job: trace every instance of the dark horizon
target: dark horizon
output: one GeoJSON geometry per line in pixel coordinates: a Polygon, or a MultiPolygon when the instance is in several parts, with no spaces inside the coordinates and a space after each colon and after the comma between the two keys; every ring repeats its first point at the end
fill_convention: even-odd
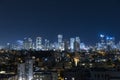
{"type": "Polygon", "coordinates": [[[50,39],[52,41],[56,41],[57,39],[57,35],[59,34],[63,34],[66,40],[67,39],[71,37],[79,36],[82,42],[88,43],[91,44],[98,42],[99,38],[99,34],[103,34],[113,36],[115,37],[118,42],[120,39],[119,35],[120,25],[120,1],[118,0],[102,0],[98,1],[94,0],[86,0],[82,1],[78,0],[59,0],[61,1],[55,0],[45,0],[41,1],[37,0],[33,1],[34,0],[22,0],[18,1],[12,0],[13,1],[7,0],[1,0],[0,3],[0,38],[0,44],[4,44],[8,42],[13,42],[20,39],[21,40],[25,37],[35,37],[40,36],[44,38],[50,39]]]}

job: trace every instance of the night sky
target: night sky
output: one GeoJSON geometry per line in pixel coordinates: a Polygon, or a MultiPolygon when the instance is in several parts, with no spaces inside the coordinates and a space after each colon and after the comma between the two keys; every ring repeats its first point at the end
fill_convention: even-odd
{"type": "Polygon", "coordinates": [[[25,37],[29,37],[33,38],[39,36],[44,37],[42,38],[47,38],[53,41],[57,40],[57,34],[63,34],[66,39],[70,38],[71,37],[79,36],[83,42],[88,43],[90,44],[94,42],[94,43],[98,41],[99,37],[98,35],[102,33],[107,35],[114,36],[117,38],[117,41],[120,40],[120,34],[119,36],[120,30],[120,0],[0,0],[0,44],[2,44],[8,42],[13,42],[19,39],[21,39],[21,40],[25,37]]]}

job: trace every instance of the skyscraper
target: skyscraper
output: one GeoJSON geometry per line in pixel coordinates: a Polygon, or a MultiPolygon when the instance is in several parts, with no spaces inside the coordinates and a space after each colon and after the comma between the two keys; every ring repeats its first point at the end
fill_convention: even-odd
{"type": "Polygon", "coordinates": [[[62,46],[63,40],[62,42],[63,38],[63,35],[59,34],[58,37],[58,49],[61,50],[62,50],[62,46]]]}
{"type": "Polygon", "coordinates": [[[32,39],[30,38],[24,38],[23,45],[24,49],[27,50],[32,49],[32,39]]]}
{"type": "Polygon", "coordinates": [[[49,45],[49,40],[45,39],[44,49],[47,50],[49,50],[50,44],[49,45]]]}
{"type": "Polygon", "coordinates": [[[80,39],[81,38],[77,37],[75,39],[74,45],[75,51],[80,51],[80,39]]]}
{"type": "Polygon", "coordinates": [[[36,50],[42,50],[42,38],[41,37],[37,37],[36,40],[36,50]]]}
{"type": "Polygon", "coordinates": [[[70,48],[71,52],[74,52],[74,45],[75,39],[74,38],[70,38],[70,48]]]}
{"type": "Polygon", "coordinates": [[[65,51],[69,51],[69,41],[66,41],[65,39],[64,44],[64,49],[65,51]]]}

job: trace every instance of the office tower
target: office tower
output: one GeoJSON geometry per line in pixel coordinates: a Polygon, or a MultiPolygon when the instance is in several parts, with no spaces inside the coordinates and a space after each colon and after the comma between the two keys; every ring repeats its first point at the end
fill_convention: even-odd
{"type": "Polygon", "coordinates": [[[114,44],[115,38],[113,37],[106,37],[106,44],[109,45],[110,45],[114,44]]]}
{"type": "Polygon", "coordinates": [[[64,43],[64,47],[65,51],[69,51],[69,41],[66,41],[65,39],[64,43]]]}
{"type": "Polygon", "coordinates": [[[80,38],[78,37],[74,38],[76,39],[76,43],[77,41],[80,45],[80,38]]]}
{"type": "Polygon", "coordinates": [[[25,63],[21,63],[19,64],[18,65],[18,80],[26,80],[26,78],[25,73],[26,75],[25,70],[25,63]]]}
{"type": "Polygon", "coordinates": [[[50,44],[49,45],[49,40],[45,39],[44,49],[47,50],[49,50],[50,44]]]}
{"type": "Polygon", "coordinates": [[[11,45],[12,44],[8,43],[7,42],[6,49],[10,50],[11,49],[11,45]]]}
{"type": "Polygon", "coordinates": [[[62,50],[62,46],[63,40],[62,42],[63,38],[63,35],[60,35],[59,33],[58,38],[58,49],[61,50],[62,50]]]}
{"type": "Polygon", "coordinates": [[[29,48],[32,49],[32,44],[33,46],[32,39],[30,38],[28,38],[29,44],[29,48]]]}
{"type": "Polygon", "coordinates": [[[37,37],[36,40],[36,50],[42,50],[42,38],[41,37],[37,37]]]}
{"type": "Polygon", "coordinates": [[[101,44],[105,43],[104,42],[104,38],[105,36],[101,34],[100,36],[101,40],[101,44]]]}
{"type": "Polygon", "coordinates": [[[56,51],[57,49],[58,51],[58,44],[59,43],[55,42],[52,44],[52,49],[56,51]]]}
{"type": "Polygon", "coordinates": [[[77,37],[75,39],[74,45],[75,51],[80,51],[80,39],[81,38],[77,37]]]}
{"type": "Polygon", "coordinates": [[[105,39],[104,41],[105,36],[101,34],[100,36],[101,42],[100,46],[101,44],[101,49],[104,49],[105,47],[105,39]]]}
{"type": "Polygon", "coordinates": [[[23,48],[23,41],[21,40],[17,40],[15,44],[15,45],[14,49],[17,50],[22,50],[23,48]]]}
{"type": "Polygon", "coordinates": [[[63,41],[61,44],[61,51],[64,51],[65,49],[65,43],[63,41]]]}
{"type": "Polygon", "coordinates": [[[112,49],[116,48],[115,43],[115,38],[113,37],[106,37],[106,41],[107,49],[109,48],[109,50],[112,49]]]}
{"type": "Polygon", "coordinates": [[[85,50],[86,47],[84,43],[80,43],[80,49],[85,50]]]}
{"type": "Polygon", "coordinates": [[[32,49],[32,39],[30,38],[24,38],[23,45],[24,49],[27,50],[32,49]]]}
{"type": "Polygon", "coordinates": [[[71,52],[74,52],[74,45],[75,39],[74,38],[70,38],[70,48],[71,52]]]}
{"type": "Polygon", "coordinates": [[[33,60],[29,59],[27,59],[25,63],[25,68],[26,76],[26,80],[32,80],[33,78],[33,60]]]}
{"type": "Polygon", "coordinates": [[[34,42],[32,45],[32,49],[36,50],[34,49],[36,49],[35,44],[34,42]]]}

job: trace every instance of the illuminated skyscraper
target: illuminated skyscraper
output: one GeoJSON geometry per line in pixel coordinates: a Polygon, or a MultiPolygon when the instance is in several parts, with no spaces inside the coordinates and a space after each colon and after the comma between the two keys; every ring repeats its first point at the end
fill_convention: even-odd
{"type": "Polygon", "coordinates": [[[36,40],[36,50],[42,50],[42,38],[41,37],[37,37],[36,40]]]}
{"type": "Polygon", "coordinates": [[[109,50],[112,49],[116,48],[115,43],[115,38],[113,37],[106,37],[106,44],[108,49],[109,47],[109,50]]]}
{"type": "Polygon", "coordinates": [[[62,43],[63,35],[60,35],[59,33],[58,38],[58,43],[62,43]]]}
{"type": "Polygon", "coordinates": [[[49,45],[49,40],[45,39],[44,49],[47,50],[49,50],[50,44],[49,45]]]}
{"type": "Polygon", "coordinates": [[[63,35],[60,35],[59,33],[58,38],[58,49],[61,50],[62,50],[62,46],[63,40],[62,42],[63,38],[63,35]]]}
{"type": "Polygon", "coordinates": [[[101,34],[100,37],[101,41],[99,45],[99,49],[105,49],[105,38],[104,40],[105,36],[106,35],[101,34]]]}
{"type": "Polygon", "coordinates": [[[30,38],[28,38],[29,44],[29,48],[32,49],[33,43],[32,44],[32,39],[30,38]]]}
{"type": "Polygon", "coordinates": [[[113,37],[106,37],[106,44],[109,45],[110,45],[114,44],[115,38],[113,37]]]}
{"type": "Polygon", "coordinates": [[[85,50],[86,48],[86,47],[84,43],[80,43],[80,49],[85,50]]]}
{"type": "Polygon", "coordinates": [[[70,38],[70,49],[72,53],[74,50],[74,45],[75,39],[74,38],[70,38]]]}
{"type": "Polygon", "coordinates": [[[75,51],[80,51],[80,39],[81,38],[77,37],[75,39],[74,45],[75,51]]]}
{"type": "Polygon", "coordinates": [[[30,38],[24,38],[23,45],[24,49],[27,50],[32,49],[32,39],[30,38]]]}

